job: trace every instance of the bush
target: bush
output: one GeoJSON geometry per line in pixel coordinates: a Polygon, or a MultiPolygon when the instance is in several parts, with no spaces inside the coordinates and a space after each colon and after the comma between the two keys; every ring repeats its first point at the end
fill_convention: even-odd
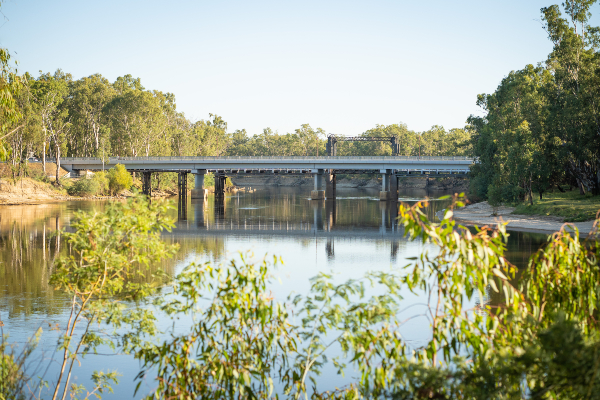
{"type": "Polygon", "coordinates": [[[117,164],[116,166],[108,171],[108,185],[109,189],[112,194],[117,194],[121,192],[126,189],[130,188],[133,182],[132,176],[130,175],[125,166],[121,164],[117,164]]]}
{"type": "Polygon", "coordinates": [[[82,178],[74,183],[67,190],[68,194],[72,196],[94,196],[100,193],[100,186],[97,180],[91,179],[82,178]]]}
{"type": "Polygon", "coordinates": [[[99,187],[99,194],[109,194],[109,178],[107,172],[103,171],[99,172],[96,172],[93,177],[92,180],[97,182],[99,187]]]}

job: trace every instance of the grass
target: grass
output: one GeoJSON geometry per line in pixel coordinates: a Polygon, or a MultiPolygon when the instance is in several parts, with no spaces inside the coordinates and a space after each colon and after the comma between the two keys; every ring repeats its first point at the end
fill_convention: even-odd
{"type": "Polygon", "coordinates": [[[542,201],[534,196],[534,205],[532,206],[527,203],[517,205],[513,213],[524,215],[543,215],[564,217],[566,222],[578,222],[594,220],[600,207],[600,196],[594,196],[589,193],[585,195],[580,195],[578,189],[563,193],[559,192],[549,193],[544,193],[542,201]]]}

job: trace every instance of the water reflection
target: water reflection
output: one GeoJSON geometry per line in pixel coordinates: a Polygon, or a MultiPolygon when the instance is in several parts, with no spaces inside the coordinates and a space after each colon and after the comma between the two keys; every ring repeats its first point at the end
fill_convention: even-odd
{"type": "MultiPolygon", "coordinates": [[[[377,192],[338,189],[336,201],[310,201],[310,191],[299,188],[278,188],[247,193],[239,193],[219,199],[209,196],[205,199],[188,199],[185,207],[171,211],[177,227],[163,235],[165,241],[181,245],[176,258],[155,266],[173,274],[191,262],[226,261],[240,251],[252,250],[259,258],[267,253],[284,257],[285,266],[274,272],[278,283],[271,288],[276,298],[283,299],[292,292],[307,293],[310,286],[309,279],[321,272],[330,272],[340,281],[362,277],[368,271],[400,268],[407,263],[407,258],[418,256],[426,246],[419,242],[408,242],[403,236],[403,227],[397,224],[398,202],[379,202],[377,192]]],[[[5,331],[18,338],[31,336],[41,321],[49,320],[62,324],[67,317],[68,301],[62,293],[54,291],[48,284],[54,259],[69,251],[59,230],[69,227],[77,210],[102,210],[106,204],[101,202],[80,201],[54,204],[0,207],[0,317],[6,324],[5,331]]],[[[546,235],[512,232],[508,244],[507,258],[517,266],[524,266],[530,254],[546,241],[546,235]]],[[[113,398],[126,398],[133,394],[133,380],[140,366],[129,357],[119,360],[119,370],[124,376],[113,398]]],[[[419,341],[428,334],[428,326],[412,325],[403,334],[407,340],[419,341]]],[[[435,219],[435,213],[447,207],[449,201],[432,201],[425,211],[430,219],[435,219]]],[[[425,199],[426,191],[408,191],[403,194],[403,200],[410,202],[425,199]]],[[[89,365],[96,369],[103,368],[115,359],[95,359],[89,365]]],[[[90,375],[85,366],[78,373],[83,382],[90,375]]],[[[493,293],[488,293],[489,301],[498,303],[503,301],[493,293]]],[[[49,338],[46,345],[55,346],[56,338],[49,338]]],[[[437,197],[445,193],[429,193],[437,197]]]]}

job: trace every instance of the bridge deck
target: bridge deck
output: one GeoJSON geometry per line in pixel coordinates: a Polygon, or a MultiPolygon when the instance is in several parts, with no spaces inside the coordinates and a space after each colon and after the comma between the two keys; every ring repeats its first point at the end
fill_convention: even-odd
{"type": "Polygon", "coordinates": [[[289,156],[273,157],[230,157],[113,157],[103,160],[99,158],[63,158],[60,163],[67,171],[78,170],[98,170],[104,168],[110,168],[117,164],[124,164],[128,170],[141,171],[226,170],[240,172],[248,170],[296,170],[304,172],[309,170],[330,169],[343,171],[352,170],[368,170],[372,171],[393,169],[403,171],[442,171],[466,173],[474,162],[474,158],[464,157],[407,157],[403,156],[383,157],[368,156],[350,157],[293,157],[289,156]]]}

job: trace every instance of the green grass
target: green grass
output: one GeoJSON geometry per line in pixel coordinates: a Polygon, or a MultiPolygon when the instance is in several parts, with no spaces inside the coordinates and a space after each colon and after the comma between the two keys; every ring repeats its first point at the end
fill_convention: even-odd
{"type": "Polygon", "coordinates": [[[593,196],[589,193],[583,196],[579,194],[578,189],[563,193],[559,192],[551,193],[544,193],[542,201],[534,193],[534,205],[532,206],[527,203],[517,205],[513,213],[527,215],[538,215],[557,216],[564,217],[566,222],[581,222],[595,219],[597,213],[600,208],[600,196],[593,196]]]}

